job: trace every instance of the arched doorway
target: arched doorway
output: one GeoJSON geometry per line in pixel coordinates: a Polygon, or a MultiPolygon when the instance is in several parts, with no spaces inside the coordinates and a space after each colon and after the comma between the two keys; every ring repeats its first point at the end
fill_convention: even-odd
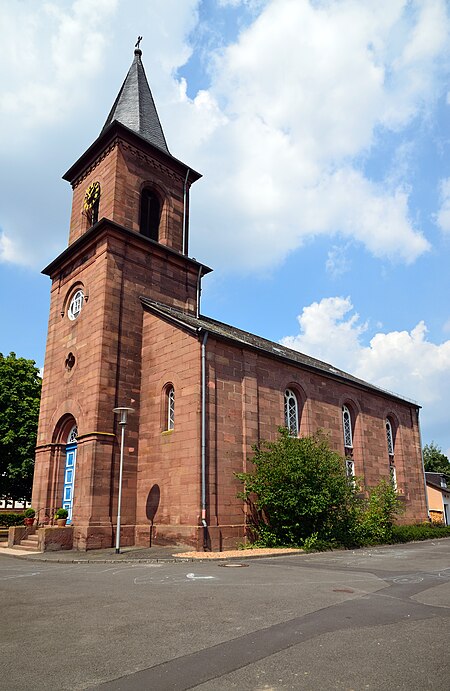
{"type": "Polygon", "coordinates": [[[72,518],[74,486],[76,466],[77,444],[77,426],[73,425],[69,431],[66,442],[63,492],[62,501],[62,507],[68,511],[67,525],[71,525],[72,518]]]}

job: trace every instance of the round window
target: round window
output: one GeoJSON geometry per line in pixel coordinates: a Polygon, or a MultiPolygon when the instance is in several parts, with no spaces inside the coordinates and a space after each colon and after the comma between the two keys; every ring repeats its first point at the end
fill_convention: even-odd
{"type": "Polygon", "coordinates": [[[84,294],[82,290],[78,289],[74,294],[70,302],[68,310],[68,316],[70,320],[75,320],[79,315],[81,311],[83,304],[84,294]]]}

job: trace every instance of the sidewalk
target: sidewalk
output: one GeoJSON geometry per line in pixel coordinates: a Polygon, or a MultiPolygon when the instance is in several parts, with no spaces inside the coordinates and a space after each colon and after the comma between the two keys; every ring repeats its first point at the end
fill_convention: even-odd
{"type": "Polygon", "coordinates": [[[83,552],[72,550],[68,550],[43,553],[0,547],[0,555],[19,558],[34,562],[39,561],[61,563],[125,563],[160,562],[176,562],[231,559],[240,560],[262,557],[278,556],[303,553],[301,549],[257,549],[237,550],[218,552],[197,552],[186,546],[175,546],[154,546],[150,548],[123,547],[120,554],[116,554],[114,548],[110,548],[83,552]]]}

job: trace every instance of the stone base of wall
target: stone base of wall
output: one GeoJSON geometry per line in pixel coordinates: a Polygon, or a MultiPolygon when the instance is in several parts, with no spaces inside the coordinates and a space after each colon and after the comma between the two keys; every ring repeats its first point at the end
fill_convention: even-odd
{"type": "Polygon", "coordinates": [[[39,548],[41,552],[53,551],[70,550],[73,548],[73,526],[55,527],[51,527],[42,527],[37,530],[39,548]]]}
{"type": "Polygon", "coordinates": [[[245,527],[242,523],[241,525],[227,525],[208,528],[208,550],[217,551],[231,550],[235,549],[241,544],[245,542],[245,527]]]}
{"type": "Polygon", "coordinates": [[[152,526],[148,525],[137,525],[135,533],[135,546],[145,547],[171,545],[188,545],[201,552],[205,547],[207,551],[221,551],[229,549],[234,549],[245,540],[245,530],[244,525],[228,525],[203,528],[202,526],[189,526],[156,524],[152,526]]]}
{"type": "Polygon", "coordinates": [[[73,525],[74,534],[73,543],[73,548],[80,551],[85,551],[95,549],[103,549],[113,547],[113,529],[112,525],[100,526],[93,526],[73,525]]]}
{"type": "Polygon", "coordinates": [[[168,525],[163,525],[157,524],[152,526],[148,524],[146,525],[137,525],[135,528],[135,544],[140,547],[144,547],[172,545],[187,545],[197,549],[199,541],[199,532],[200,528],[196,526],[168,525]]]}

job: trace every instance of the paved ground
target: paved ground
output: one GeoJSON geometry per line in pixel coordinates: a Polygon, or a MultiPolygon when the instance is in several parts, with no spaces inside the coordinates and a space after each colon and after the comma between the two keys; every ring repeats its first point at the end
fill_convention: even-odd
{"type": "Polygon", "coordinates": [[[450,538],[437,541],[356,551],[282,557],[235,562],[84,563],[32,562],[0,554],[0,636],[2,666],[0,688],[9,691],[54,689],[69,690],[96,688],[100,691],[135,690],[198,689],[204,691],[301,689],[390,690],[394,689],[448,691],[450,675],[448,644],[450,636],[450,538]]]}

